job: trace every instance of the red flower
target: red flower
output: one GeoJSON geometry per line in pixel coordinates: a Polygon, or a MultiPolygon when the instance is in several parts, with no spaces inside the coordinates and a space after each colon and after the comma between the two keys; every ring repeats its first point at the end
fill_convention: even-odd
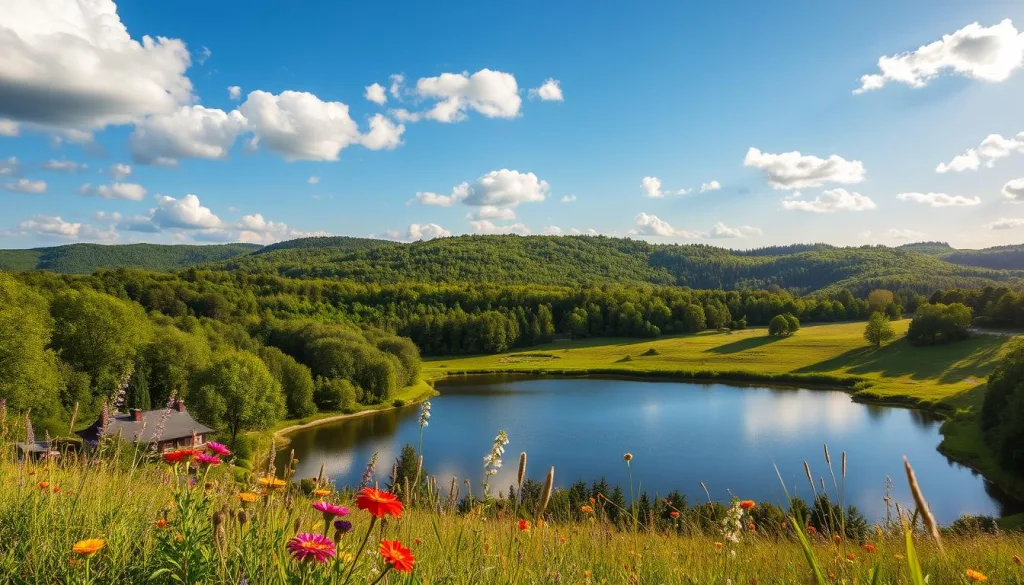
{"type": "Polygon", "coordinates": [[[403,509],[403,505],[394,494],[372,488],[364,488],[357,497],[357,505],[360,509],[368,511],[371,515],[377,518],[383,518],[389,515],[400,519],[403,509]]]}
{"type": "Polygon", "coordinates": [[[749,510],[756,507],[755,501],[751,500],[744,500],[740,502],[740,507],[745,510],[749,510]]]}
{"type": "Polygon", "coordinates": [[[191,449],[183,449],[179,450],[166,452],[163,455],[164,461],[169,464],[175,464],[190,459],[198,453],[191,449]]]}
{"type": "Polygon", "coordinates": [[[398,540],[382,540],[380,544],[380,553],[382,558],[398,572],[411,573],[415,560],[413,555],[408,548],[404,548],[398,540]]]}
{"type": "Polygon", "coordinates": [[[813,526],[808,526],[807,528],[807,532],[811,534],[816,533],[816,528],[813,526]]]}
{"type": "Polygon", "coordinates": [[[847,555],[847,559],[851,560],[851,561],[855,559],[855,557],[854,553],[848,553],[847,555]]]}
{"type": "Polygon", "coordinates": [[[864,544],[863,547],[864,550],[869,553],[874,553],[876,549],[876,547],[872,544],[864,544]]]}
{"type": "Polygon", "coordinates": [[[518,523],[518,528],[521,532],[525,532],[529,531],[530,527],[530,522],[526,520],[519,520],[518,523]]]}
{"type": "Polygon", "coordinates": [[[680,517],[680,513],[677,511],[674,510],[670,512],[670,517],[674,519],[678,519],[680,517]]]}
{"type": "Polygon", "coordinates": [[[749,530],[752,531],[756,531],[756,525],[754,524],[750,524],[749,526],[749,530]]]}

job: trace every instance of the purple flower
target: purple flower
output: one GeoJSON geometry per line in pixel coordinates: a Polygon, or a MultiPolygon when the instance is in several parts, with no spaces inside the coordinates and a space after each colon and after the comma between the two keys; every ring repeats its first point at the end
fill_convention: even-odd
{"type": "Polygon", "coordinates": [[[335,520],[333,524],[335,529],[338,533],[343,534],[351,531],[353,527],[352,523],[346,520],[335,520]]]}

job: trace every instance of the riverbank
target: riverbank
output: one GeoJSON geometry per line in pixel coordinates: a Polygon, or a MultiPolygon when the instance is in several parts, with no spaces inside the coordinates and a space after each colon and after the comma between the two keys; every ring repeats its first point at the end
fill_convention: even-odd
{"type": "Polygon", "coordinates": [[[939,450],[951,459],[973,469],[1016,498],[1024,500],[1024,479],[1000,467],[981,437],[976,418],[983,402],[987,378],[1010,338],[979,334],[968,340],[944,346],[916,347],[901,339],[909,325],[909,319],[892,323],[899,339],[880,348],[869,347],[862,337],[864,323],[846,323],[805,326],[795,336],[773,339],[761,328],[730,332],[713,332],[648,340],[626,339],[591,339],[560,342],[497,355],[435,358],[424,361],[423,378],[435,381],[452,376],[501,373],[534,375],[585,376],[595,375],[667,380],[781,384],[844,389],[859,401],[921,409],[945,418],[939,450]]]}

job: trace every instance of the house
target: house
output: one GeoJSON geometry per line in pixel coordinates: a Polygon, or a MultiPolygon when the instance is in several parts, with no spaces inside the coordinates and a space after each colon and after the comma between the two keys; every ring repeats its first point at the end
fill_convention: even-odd
{"type": "Polygon", "coordinates": [[[166,451],[181,447],[199,446],[205,443],[208,435],[215,431],[198,422],[188,413],[183,402],[178,400],[170,408],[145,411],[133,409],[126,414],[104,414],[90,427],[77,433],[86,442],[97,442],[101,437],[114,437],[119,436],[123,439],[138,443],[155,444],[158,451],[166,451]]]}

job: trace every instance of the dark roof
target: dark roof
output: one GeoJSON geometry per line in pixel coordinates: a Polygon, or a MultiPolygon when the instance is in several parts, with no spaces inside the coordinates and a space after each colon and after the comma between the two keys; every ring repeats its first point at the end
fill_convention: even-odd
{"type": "MultiPolygon", "coordinates": [[[[112,414],[102,435],[109,437],[120,435],[124,439],[137,442],[148,442],[165,441],[190,437],[194,434],[203,434],[215,431],[199,423],[182,407],[182,411],[173,407],[169,409],[152,410],[142,412],[141,421],[135,421],[132,414],[112,414]]],[[[102,421],[102,415],[90,428],[77,432],[84,440],[93,442],[98,440],[102,421]]]]}

